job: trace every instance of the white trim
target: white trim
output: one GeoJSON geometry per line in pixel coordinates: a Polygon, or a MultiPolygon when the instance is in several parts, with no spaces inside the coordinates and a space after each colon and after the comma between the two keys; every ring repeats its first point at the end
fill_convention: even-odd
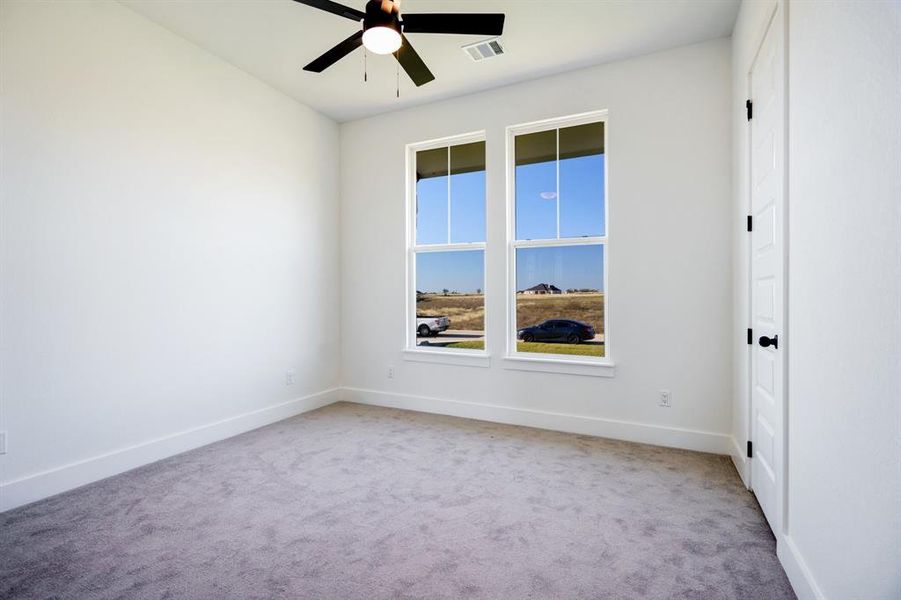
{"type": "Polygon", "coordinates": [[[506,266],[507,270],[505,368],[588,375],[613,376],[615,372],[611,348],[611,329],[609,283],[609,242],[610,220],[609,174],[607,155],[609,150],[608,111],[605,109],[506,127],[506,239],[507,251],[506,266]],[[559,128],[604,122],[604,143],[605,163],[604,192],[605,228],[604,235],[580,238],[559,238],[559,159],[557,163],[557,238],[542,240],[517,240],[515,220],[515,137],[555,129],[557,133],[557,151],[559,156],[559,128]],[[517,350],[516,297],[516,252],[518,248],[572,246],[576,245],[599,245],[603,247],[604,267],[604,346],[605,356],[601,358],[579,357],[572,360],[564,355],[521,353],[517,350]],[[572,370],[563,369],[564,364],[574,365],[572,370]]]}
{"type": "Polygon", "coordinates": [[[486,250],[486,242],[468,242],[466,243],[440,244],[436,244],[413,246],[411,249],[418,253],[437,252],[465,251],[470,250],[486,250]]]}
{"type": "MultiPolygon", "coordinates": [[[[448,147],[448,178],[450,174],[450,147],[470,143],[485,142],[487,151],[487,136],[485,130],[481,130],[442,138],[407,144],[405,148],[405,247],[405,301],[404,306],[406,327],[403,351],[406,360],[419,360],[419,362],[444,362],[450,364],[462,364],[455,355],[461,351],[450,349],[434,349],[425,351],[433,356],[420,357],[416,339],[416,253],[462,251],[483,251],[483,277],[482,292],[484,305],[484,349],[480,351],[466,351],[470,358],[489,357],[488,339],[489,311],[487,305],[488,292],[487,263],[487,229],[485,242],[451,243],[450,182],[448,184],[448,238],[446,244],[418,244],[416,238],[416,194],[415,169],[416,153],[425,150],[448,147]],[[450,360],[440,361],[436,355],[440,353],[451,356],[450,360]],[[414,353],[410,358],[406,353],[414,353]]],[[[485,207],[487,228],[487,186],[485,207]]]]}
{"type": "Polygon", "coordinates": [[[403,352],[403,359],[407,361],[416,362],[453,365],[462,366],[485,367],[486,368],[490,366],[490,358],[485,352],[442,349],[437,348],[428,350],[418,347],[415,349],[405,349],[403,352]]]}
{"type": "Polygon", "coordinates": [[[339,390],[335,388],[313,394],[151,440],[107,453],[82,460],[0,484],[0,512],[33,502],[151,463],[306,412],[331,404],[339,400],[339,390]]]}
{"type": "Polygon", "coordinates": [[[507,128],[508,132],[512,132],[516,135],[520,135],[545,131],[556,128],[582,125],[606,120],[608,113],[607,109],[603,109],[566,116],[556,117],[509,126],[507,128]]]}
{"type": "Polygon", "coordinates": [[[504,369],[528,371],[533,371],[563,374],[603,377],[615,377],[615,365],[609,361],[601,362],[597,360],[579,360],[583,357],[572,358],[552,358],[553,355],[533,353],[518,353],[517,355],[504,357],[504,369]]]}
{"type": "Polygon", "coordinates": [[[349,402],[454,416],[465,418],[579,434],[725,455],[729,454],[730,436],[726,434],[684,429],[657,425],[615,420],[589,416],[560,413],[521,408],[434,398],[405,394],[344,387],[341,391],[341,398],[349,402]]]}
{"type": "Polygon", "coordinates": [[[407,152],[416,152],[420,151],[465,144],[485,141],[486,137],[486,130],[478,130],[457,135],[453,135],[424,141],[407,144],[407,152]]]}
{"type": "Polygon", "coordinates": [[[816,582],[811,571],[807,565],[790,535],[786,534],[777,538],[777,555],[783,567],[796,595],[799,600],[825,600],[826,596],[816,582]]]}
{"type": "Polygon", "coordinates": [[[511,240],[514,249],[536,247],[555,247],[568,246],[591,245],[607,245],[607,236],[593,236],[591,237],[551,239],[531,240],[511,240]]]}
{"type": "MultiPolygon", "coordinates": [[[[782,172],[783,212],[782,216],[783,266],[783,330],[784,334],[782,359],[783,363],[783,410],[782,417],[783,429],[782,450],[783,464],[783,476],[780,485],[782,496],[782,531],[788,538],[789,524],[789,408],[790,404],[789,393],[790,372],[789,363],[791,340],[789,335],[790,247],[790,194],[789,175],[790,155],[789,74],[789,9],[787,1],[777,0],[777,10],[781,12],[780,17],[782,21],[782,52],[781,71],[783,90],[782,96],[783,138],[782,143],[783,157],[782,172]]],[[[815,591],[822,597],[822,595],[805,565],[804,568],[815,591]]]]}
{"type": "Polygon", "coordinates": [[[738,441],[733,437],[731,437],[731,450],[730,455],[733,463],[738,473],[740,478],[747,489],[750,489],[749,470],[749,461],[746,455],[747,451],[742,449],[738,441]]]}

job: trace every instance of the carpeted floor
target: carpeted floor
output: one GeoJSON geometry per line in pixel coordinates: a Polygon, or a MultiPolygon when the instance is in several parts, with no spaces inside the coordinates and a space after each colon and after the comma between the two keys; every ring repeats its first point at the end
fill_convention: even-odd
{"type": "Polygon", "coordinates": [[[0,515],[0,598],[363,599],[397,598],[574,599],[737,598],[759,600],[795,598],[775,554],[775,543],[753,498],[742,486],[728,458],[581,436],[343,403],[312,412],[0,515]]]}

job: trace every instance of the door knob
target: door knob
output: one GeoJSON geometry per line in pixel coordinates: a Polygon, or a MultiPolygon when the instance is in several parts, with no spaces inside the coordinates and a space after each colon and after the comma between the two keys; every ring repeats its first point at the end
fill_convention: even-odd
{"type": "Polygon", "coordinates": [[[776,349],[778,349],[778,335],[775,335],[771,338],[764,336],[759,337],[759,345],[764,348],[768,347],[772,345],[776,349]]]}

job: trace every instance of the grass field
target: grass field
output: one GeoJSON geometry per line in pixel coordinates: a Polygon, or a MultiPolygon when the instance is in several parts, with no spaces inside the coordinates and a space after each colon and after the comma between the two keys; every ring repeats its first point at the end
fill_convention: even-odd
{"type": "Polygon", "coordinates": [[[422,294],[417,299],[417,315],[427,315],[446,316],[450,318],[450,330],[469,330],[480,331],[484,330],[484,294],[457,294],[444,296],[440,294],[422,294]]]}
{"type": "MultiPolygon", "coordinates": [[[[592,325],[599,336],[604,334],[604,293],[576,293],[556,295],[517,295],[516,300],[517,324],[518,328],[536,325],[548,319],[557,318],[578,320],[592,325]]],[[[451,330],[484,330],[484,296],[480,294],[455,295],[423,294],[417,300],[417,314],[449,316],[451,323],[451,330]]]]}
{"type": "MultiPolygon", "coordinates": [[[[524,352],[601,357],[605,356],[605,348],[604,344],[567,344],[545,343],[535,343],[517,342],[517,351],[524,352]]],[[[447,345],[448,348],[467,349],[484,349],[484,341],[479,340],[452,343],[447,345]]]]}
{"type": "Polygon", "coordinates": [[[538,324],[548,319],[571,319],[587,323],[593,326],[598,335],[604,335],[604,293],[575,293],[556,295],[531,295],[519,294],[516,298],[517,329],[538,324]]]}

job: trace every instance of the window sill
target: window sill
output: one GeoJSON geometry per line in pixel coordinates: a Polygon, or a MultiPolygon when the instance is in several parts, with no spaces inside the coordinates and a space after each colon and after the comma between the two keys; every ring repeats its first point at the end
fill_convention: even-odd
{"type": "Polygon", "coordinates": [[[404,349],[403,356],[406,361],[478,367],[486,368],[490,366],[490,358],[488,354],[483,352],[470,352],[451,350],[444,350],[404,349]]]}
{"type": "Polygon", "coordinates": [[[504,369],[542,372],[601,377],[615,377],[615,365],[610,362],[583,361],[566,359],[529,357],[515,355],[504,357],[504,369]]]}

